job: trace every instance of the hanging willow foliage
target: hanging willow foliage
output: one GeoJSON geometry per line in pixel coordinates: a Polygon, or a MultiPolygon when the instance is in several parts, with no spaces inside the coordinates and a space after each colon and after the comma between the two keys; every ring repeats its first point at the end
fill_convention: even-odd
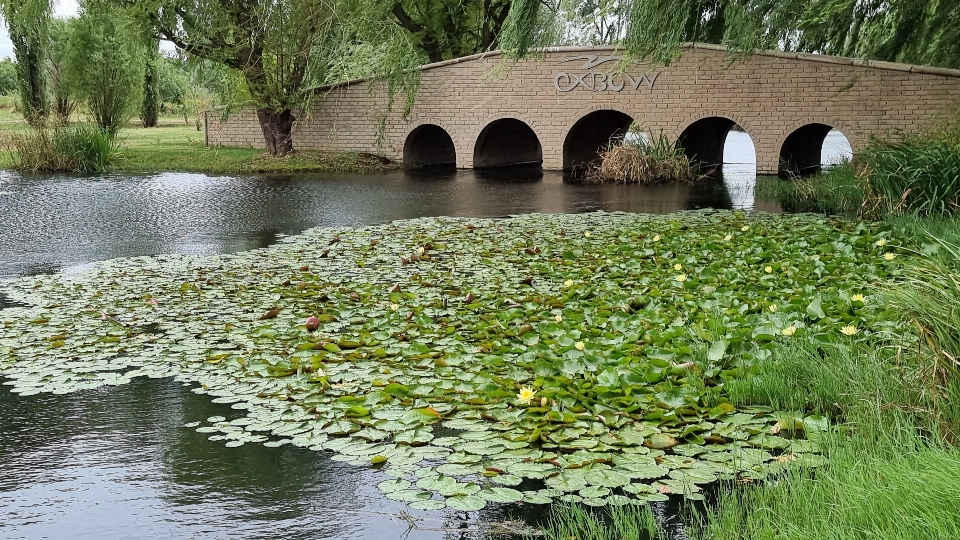
{"type": "MultiPolygon", "coordinates": [[[[960,68],[960,3],[955,0],[633,0],[629,28],[620,44],[630,54],[640,59],[666,64],[678,55],[684,42],[706,42],[727,44],[735,54],[748,54],[757,49],[775,49],[960,68]]],[[[535,47],[546,44],[538,41],[536,37],[549,34],[537,26],[548,21],[539,15],[542,4],[536,0],[523,0],[515,4],[501,38],[502,46],[513,56],[522,57],[535,47]]]]}

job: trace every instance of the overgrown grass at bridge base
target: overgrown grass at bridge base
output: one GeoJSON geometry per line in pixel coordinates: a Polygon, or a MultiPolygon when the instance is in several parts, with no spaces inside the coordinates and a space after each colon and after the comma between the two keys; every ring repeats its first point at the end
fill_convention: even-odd
{"type": "MultiPolygon", "coordinates": [[[[53,145],[42,143],[55,137],[54,130],[39,132],[28,127],[19,114],[8,108],[0,108],[0,168],[34,171],[56,171],[149,173],[169,171],[221,174],[265,173],[280,174],[323,172],[372,172],[396,168],[396,164],[368,154],[349,152],[331,152],[301,151],[282,158],[271,158],[262,149],[231,147],[209,147],[204,144],[204,135],[193,123],[187,124],[179,117],[162,117],[157,127],[145,128],[133,122],[118,135],[106,162],[97,159],[95,167],[74,159],[76,152],[58,153],[53,145]],[[18,145],[16,141],[26,141],[28,145],[18,145]]],[[[85,118],[78,117],[71,130],[86,130],[85,118]]],[[[92,143],[94,137],[88,136],[83,139],[92,143]]],[[[65,133],[70,131],[66,128],[58,128],[65,133]]]]}
{"type": "Polygon", "coordinates": [[[951,216],[960,212],[960,108],[924,132],[916,135],[897,135],[888,139],[877,139],[870,142],[854,164],[849,163],[834,167],[824,173],[806,178],[793,179],[777,183],[773,188],[774,193],[786,210],[800,212],[818,212],[872,220],[911,215],[926,217],[951,216]]]}
{"type": "Polygon", "coordinates": [[[662,132],[656,136],[643,136],[616,144],[612,144],[605,150],[601,151],[598,159],[587,165],[583,181],[595,183],[605,182],[651,184],[678,182],[692,182],[702,177],[697,170],[697,165],[684,153],[683,149],[675,145],[662,132]]]}

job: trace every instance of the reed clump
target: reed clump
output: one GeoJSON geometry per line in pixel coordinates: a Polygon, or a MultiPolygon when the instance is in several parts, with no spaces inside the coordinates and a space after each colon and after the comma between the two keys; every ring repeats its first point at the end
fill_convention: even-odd
{"type": "Polygon", "coordinates": [[[608,182],[624,183],[655,184],[677,182],[692,182],[702,177],[696,164],[691,161],[680,148],[672,144],[662,132],[659,136],[639,137],[634,140],[627,140],[613,145],[601,152],[599,158],[588,166],[584,178],[585,182],[598,183],[608,182]]]}
{"type": "Polygon", "coordinates": [[[35,172],[65,172],[102,173],[107,171],[110,165],[116,161],[120,153],[120,144],[116,139],[95,126],[87,124],[77,124],[70,126],[61,126],[50,128],[42,127],[12,134],[5,143],[12,156],[14,169],[35,172]]]}

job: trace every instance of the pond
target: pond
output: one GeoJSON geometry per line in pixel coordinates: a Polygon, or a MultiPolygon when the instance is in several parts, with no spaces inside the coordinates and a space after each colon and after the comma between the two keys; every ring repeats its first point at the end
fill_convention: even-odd
{"type": "MultiPolygon", "coordinates": [[[[402,504],[386,499],[375,486],[381,474],[329,459],[330,454],[286,446],[271,449],[255,443],[232,449],[206,440],[207,435],[182,427],[185,423],[213,416],[237,417],[237,412],[172,380],[139,378],[126,385],[61,395],[15,396],[4,386],[0,393],[0,529],[7,538],[70,537],[74,538],[165,537],[265,538],[399,538],[411,528],[402,504]]],[[[112,258],[171,253],[207,255],[243,251],[269,245],[314,226],[358,226],[425,216],[495,217],[535,212],[568,213],[601,210],[658,213],[709,207],[778,210],[776,202],[754,198],[749,152],[744,151],[746,166],[730,164],[726,179],[711,179],[692,186],[599,186],[565,183],[561,174],[519,170],[418,175],[398,171],[380,174],[270,177],[215,177],[175,173],[136,177],[21,176],[2,172],[0,184],[0,278],[84,270],[91,263],[112,258]]],[[[536,520],[543,507],[495,505],[478,512],[421,512],[412,538],[496,538],[536,520]]],[[[654,508],[660,515],[675,515],[676,507],[659,502],[654,508]]],[[[734,131],[732,141],[748,149],[749,139],[738,140],[734,131]]],[[[0,295],[0,309],[14,304],[0,295]]]]}

